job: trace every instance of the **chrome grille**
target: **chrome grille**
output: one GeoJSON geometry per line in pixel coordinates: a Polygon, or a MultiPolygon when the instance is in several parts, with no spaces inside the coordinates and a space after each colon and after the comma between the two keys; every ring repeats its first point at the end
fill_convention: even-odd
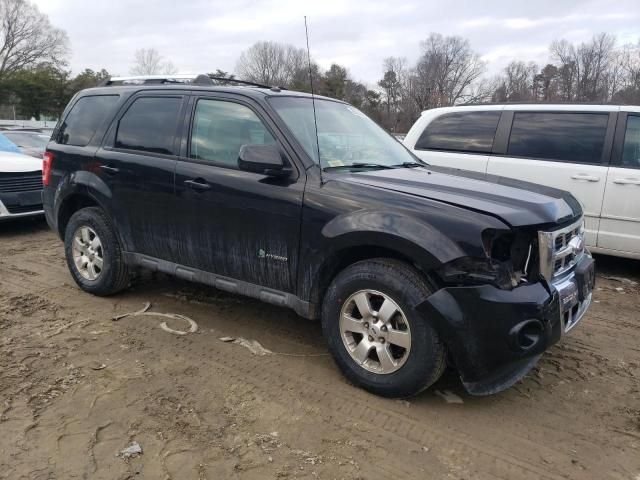
{"type": "Polygon", "coordinates": [[[42,181],[42,175],[40,171],[35,172],[13,173],[0,173],[0,193],[9,193],[35,191],[42,190],[43,186],[42,181]]]}
{"type": "Polygon", "coordinates": [[[582,219],[567,227],[557,230],[548,232],[544,231],[538,232],[540,260],[540,271],[547,280],[551,280],[558,277],[571,270],[585,251],[584,230],[583,220],[582,219]]]}

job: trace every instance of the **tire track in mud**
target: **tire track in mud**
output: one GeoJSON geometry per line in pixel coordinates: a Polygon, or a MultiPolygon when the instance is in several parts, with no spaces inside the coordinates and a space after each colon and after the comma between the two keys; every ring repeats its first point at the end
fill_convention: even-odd
{"type": "MultiPolygon", "coordinates": [[[[212,337],[210,344],[187,339],[188,346],[180,350],[182,355],[193,359],[188,363],[195,364],[211,361],[225,370],[225,376],[241,383],[249,383],[281,402],[287,397],[292,401],[297,400],[310,403],[319,408],[325,421],[343,428],[351,422],[366,425],[377,422],[375,427],[363,434],[359,429],[350,428],[352,434],[369,441],[373,435],[378,445],[402,442],[407,449],[421,451],[426,445],[443,464],[462,468],[472,474],[472,478],[541,479],[559,479],[565,477],[507,454],[487,445],[480,445],[451,429],[445,433],[430,428],[420,421],[377,405],[382,402],[394,402],[371,396],[373,401],[369,402],[357,398],[364,393],[344,383],[333,384],[329,387],[307,381],[299,377],[288,374],[282,360],[271,356],[255,357],[232,345],[220,344],[212,337]]],[[[409,479],[416,474],[415,469],[409,469],[402,463],[394,463],[392,457],[384,460],[394,465],[388,472],[390,478],[395,478],[400,471],[409,479]]],[[[134,330],[148,341],[159,341],[157,337],[141,324],[126,326],[134,330]]]]}
{"type": "MultiPolygon", "coordinates": [[[[273,398],[278,398],[284,390],[291,399],[301,399],[319,406],[323,412],[325,420],[343,428],[345,421],[359,420],[363,422],[382,421],[383,434],[378,429],[365,435],[361,431],[351,429],[353,434],[369,440],[372,435],[380,446],[390,441],[406,443],[407,447],[419,450],[425,445],[430,445],[433,450],[447,453],[441,454],[443,463],[458,464],[451,456],[458,457],[473,470],[477,465],[482,465],[481,473],[496,478],[560,478],[555,474],[486,446],[480,447],[471,440],[466,440],[456,432],[444,434],[426,427],[419,421],[354,398],[342,385],[321,386],[295,378],[285,372],[290,365],[283,365],[283,360],[263,357],[258,360],[242,351],[234,351],[238,347],[228,347],[229,356],[224,353],[212,337],[213,345],[188,340],[189,347],[181,352],[187,352],[195,364],[213,358],[227,370],[227,376],[242,384],[249,379],[254,386],[260,390],[273,393],[273,398]],[[291,389],[301,393],[292,398],[291,389]],[[335,420],[336,414],[341,417],[340,423],[335,420]],[[339,388],[345,392],[336,393],[339,388]]],[[[409,478],[415,471],[406,469],[403,464],[398,464],[388,471],[389,478],[394,478],[400,470],[409,478]]],[[[155,335],[149,335],[149,327],[140,325],[126,327],[138,331],[147,340],[155,335]]],[[[278,333],[289,336],[292,331],[282,327],[278,333]]]]}
{"type": "MultiPolygon", "coordinates": [[[[512,446],[509,437],[514,435],[514,428],[505,430],[502,444],[515,453],[507,453],[490,439],[496,433],[490,432],[483,443],[440,421],[435,426],[425,425],[424,410],[400,413],[397,404],[371,396],[344,383],[337,372],[316,382],[306,379],[316,371],[306,358],[294,361],[280,357],[253,357],[239,347],[219,343],[214,332],[178,340],[157,331],[154,323],[132,322],[116,327],[145,339],[144,354],[157,357],[167,353],[183,356],[190,365],[215,365],[220,367],[226,377],[239,384],[248,384],[276,402],[286,406],[301,401],[316,406],[323,421],[350,435],[382,446],[392,443],[408,451],[418,451],[424,455],[423,446],[431,448],[424,457],[424,466],[428,468],[430,462],[439,462],[461,478],[545,479],[597,477],[605,478],[621,471],[615,466],[605,475],[573,469],[570,455],[554,449],[557,439],[548,447],[532,440],[514,438],[512,446]],[[548,465],[536,460],[535,455],[542,457],[553,451],[554,464],[548,465]],[[523,459],[516,456],[524,452],[523,459]]],[[[167,281],[163,278],[159,286],[142,282],[138,288],[114,299],[97,299],[81,292],[73,283],[64,264],[49,265],[43,260],[30,261],[26,253],[15,252],[14,256],[0,262],[0,284],[6,286],[17,295],[29,292],[44,298],[54,298],[71,315],[81,311],[91,301],[95,306],[95,313],[106,318],[118,304],[137,306],[144,299],[153,300],[160,310],[184,308],[183,300],[163,298],[163,291],[184,288],[185,282],[167,281]]],[[[269,322],[258,320],[260,308],[265,308],[270,322],[269,333],[281,346],[283,341],[303,347],[305,351],[318,351],[319,342],[310,342],[307,328],[294,328],[292,319],[286,318],[281,324],[275,320],[279,312],[287,316],[287,311],[245,300],[235,310],[234,318],[224,320],[227,328],[231,320],[244,330],[269,322]]],[[[569,348],[550,352],[550,360],[563,359],[563,368],[581,370],[585,361],[594,368],[599,365],[609,373],[613,359],[597,355],[598,345],[574,338],[569,348]]],[[[408,462],[390,456],[372,466],[362,464],[366,478],[416,478],[416,461],[408,462]]],[[[590,311],[591,327],[609,330],[614,328],[609,322],[624,330],[636,330],[638,326],[628,322],[634,319],[634,309],[625,303],[630,300],[627,295],[614,320],[602,315],[606,312],[604,304],[590,311]]],[[[189,308],[201,317],[206,315],[223,316],[226,297],[220,300],[189,308]]],[[[545,430],[552,430],[551,421],[547,426],[536,425],[535,437],[540,439],[545,430]]],[[[448,411],[444,417],[453,419],[455,412],[448,411]]],[[[215,327],[215,322],[204,320],[207,327],[215,327]]]]}

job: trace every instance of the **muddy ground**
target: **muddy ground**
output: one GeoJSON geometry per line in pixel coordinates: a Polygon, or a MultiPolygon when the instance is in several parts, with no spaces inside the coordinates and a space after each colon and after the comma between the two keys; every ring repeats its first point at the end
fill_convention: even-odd
{"type": "MultiPolygon", "coordinates": [[[[492,397],[471,397],[464,392],[454,372],[449,372],[430,390],[409,401],[381,399],[348,385],[326,352],[319,324],[298,318],[290,311],[158,275],[146,275],[129,290],[112,298],[96,298],[82,292],[74,285],[65,265],[62,244],[41,220],[0,225],[0,479],[229,479],[288,478],[561,479],[640,479],[640,288],[625,282],[603,278],[616,275],[640,282],[640,262],[600,257],[596,301],[580,326],[544,356],[536,369],[514,388],[492,397]],[[163,318],[143,316],[111,321],[114,315],[138,310],[149,301],[152,311],[188,315],[200,325],[198,333],[178,337],[159,328],[163,318]],[[254,340],[277,354],[257,356],[241,345],[219,341],[224,336],[254,340]],[[137,441],[144,453],[127,459],[116,454],[137,441]]],[[[184,330],[184,322],[169,319],[167,326],[184,330]]]]}

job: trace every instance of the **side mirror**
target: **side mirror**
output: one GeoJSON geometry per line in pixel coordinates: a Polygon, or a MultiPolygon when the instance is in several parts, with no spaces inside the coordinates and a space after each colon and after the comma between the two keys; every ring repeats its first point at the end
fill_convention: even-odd
{"type": "Polygon", "coordinates": [[[238,165],[240,170],[252,172],[274,177],[284,177],[290,174],[291,170],[285,166],[279,147],[274,145],[250,145],[242,145],[239,152],[238,165]]]}

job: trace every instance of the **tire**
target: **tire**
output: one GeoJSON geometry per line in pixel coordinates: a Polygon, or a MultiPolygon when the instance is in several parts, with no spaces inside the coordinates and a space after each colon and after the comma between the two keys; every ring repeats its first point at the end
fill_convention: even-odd
{"type": "Polygon", "coordinates": [[[68,267],[75,282],[84,291],[100,296],[109,296],[124,289],[130,284],[129,269],[124,260],[121,247],[115,229],[103,210],[97,207],[87,207],[74,213],[67,224],[65,232],[65,254],[68,267]],[[76,234],[80,237],[74,248],[76,234]],[[82,236],[88,234],[87,239],[82,236]]]}
{"type": "Polygon", "coordinates": [[[329,287],[323,301],[322,312],[322,329],[331,353],[342,372],[353,384],[373,393],[387,397],[407,397],[415,395],[429,387],[439,379],[446,367],[446,350],[437,333],[429,323],[416,312],[415,307],[431,293],[431,289],[417,271],[403,262],[391,259],[372,259],[355,263],[338,274],[329,287]],[[363,315],[359,304],[369,307],[370,313],[363,315]],[[391,299],[390,308],[382,308],[382,302],[391,299]],[[362,362],[364,351],[368,351],[366,359],[362,362]],[[410,343],[407,343],[406,333],[410,334],[410,343]],[[396,310],[392,317],[386,313],[396,310]],[[382,325],[387,326],[384,335],[382,325]]]}

